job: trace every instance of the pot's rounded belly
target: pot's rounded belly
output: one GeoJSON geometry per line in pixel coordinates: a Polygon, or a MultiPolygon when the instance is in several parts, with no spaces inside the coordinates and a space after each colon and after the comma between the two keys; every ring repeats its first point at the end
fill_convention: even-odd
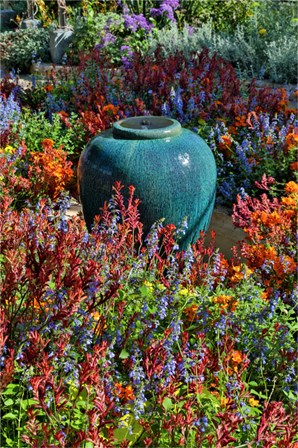
{"type": "Polygon", "coordinates": [[[112,197],[112,187],[117,180],[126,186],[133,185],[136,189],[135,196],[141,200],[140,212],[145,234],[156,221],[164,218],[166,224],[171,223],[177,226],[187,217],[188,229],[180,247],[186,247],[188,243],[193,243],[199,236],[200,231],[208,228],[214,204],[216,188],[216,168],[213,154],[205,142],[193,132],[183,129],[179,136],[148,140],[126,140],[114,138],[111,131],[107,131],[94,138],[87,146],[81,156],[78,172],[80,193],[84,216],[88,229],[91,229],[95,214],[100,214],[100,207],[112,197]]]}

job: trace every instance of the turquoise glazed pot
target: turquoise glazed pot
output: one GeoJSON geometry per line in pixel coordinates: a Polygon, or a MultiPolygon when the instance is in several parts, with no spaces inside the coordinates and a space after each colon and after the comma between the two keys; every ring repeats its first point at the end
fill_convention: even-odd
{"type": "Polygon", "coordinates": [[[194,243],[200,236],[200,231],[208,228],[214,205],[216,190],[216,166],[212,152],[203,139],[193,132],[182,128],[179,122],[171,118],[152,116],[143,116],[124,119],[115,123],[112,129],[101,133],[90,141],[81,155],[78,169],[79,189],[84,216],[88,229],[91,230],[95,215],[99,214],[104,202],[111,198],[113,184],[118,181],[127,186],[132,185],[136,188],[135,195],[142,201],[140,207],[141,220],[144,225],[144,234],[148,233],[152,225],[163,217],[166,224],[171,223],[177,226],[187,217],[188,227],[184,236],[179,243],[181,249],[185,249],[190,243],[194,243]]]}

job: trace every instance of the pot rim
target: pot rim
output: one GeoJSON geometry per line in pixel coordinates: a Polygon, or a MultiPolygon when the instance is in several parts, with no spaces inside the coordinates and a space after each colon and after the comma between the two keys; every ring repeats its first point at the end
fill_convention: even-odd
{"type": "Polygon", "coordinates": [[[119,120],[113,124],[112,132],[114,137],[118,138],[134,140],[167,138],[176,136],[180,134],[182,129],[181,124],[176,120],[172,118],[160,116],[139,116],[135,117],[131,117],[119,120]]]}

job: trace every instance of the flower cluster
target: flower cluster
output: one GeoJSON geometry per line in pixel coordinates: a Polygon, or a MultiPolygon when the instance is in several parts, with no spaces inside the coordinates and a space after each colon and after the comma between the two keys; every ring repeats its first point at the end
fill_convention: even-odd
{"type": "MultiPolygon", "coordinates": [[[[292,181],[286,183],[284,194],[279,201],[276,197],[272,201],[265,192],[262,194],[260,199],[248,197],[243,198],[239,197],[234,207],[233,221],[236,226],[242,228],[248,236],[249,240],[241,245],[241,255],[246,260],[247,266],[260,276],[269,296],[276,290],[283,292],[284,296],[289,298],[293,296],[294,281],[297,270],[297,243],[295,239],[296,233],[296,221],[298,201],[298,184],[292,181]]],[[[264,174],[262,182],[257,185],[270,191],[270,185],[275,183],[274,178],[268,179],[264,174]]]]}
{"type": "Polygon", "coordinates": [[[43,151],[29,153],[25,144],[23,142],[17,150],[9,145],[2,149],[0,153],[0,162],[1,170],[0,183],[2,190],[2,196],[5,196],[8,192],[16,208],[21,208],[24,204],[26,200],[36,203],[40,197],[48,196],[54,200],[62,193],[73,178],[74,173],[71,167],[72,163],[67,160],[67,155],[62,148],[58,149],[54,148],[54,141],[51,139],[44,139],[42,143],[43,151]]]}
{"type": "Polygon", "coordinates": [[[176,20],[174,16],[174,12],[180,5],[179,0],[163,0],[160,5],[159,8],[152,8],[151,7],[150,12],[153,17],[164,16],[172,22],[176,22],[176,20]]]}

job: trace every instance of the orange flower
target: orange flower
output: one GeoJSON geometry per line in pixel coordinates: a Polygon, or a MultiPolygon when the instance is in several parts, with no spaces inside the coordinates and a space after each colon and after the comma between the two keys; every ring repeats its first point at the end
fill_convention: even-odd
{"type": "Polygon", "coordinates": [[[244,115],[240,116],[236,116],[235,118],[236,122],[235,120],[235,126],[238,127],[246,127],[247,123],[246,120],[246,116],[244,115]]]}
{"type": "Polygon", "coordinates": [[[33,304],[33,308],[36,310],[47,312],[49,311],[49,307],[47,302],[39,300],[38,300],[35,298],[34,297],[33,304]]]}
{"type": "Polygon", "coordinates": [[[43,152],[35,152],[31,153],[31,163],[29,166],[29,179],[33,181],[33,190],[35,189],[34,193],[39,194],[42,192],[48,194],[50,197],[55,199],[65,187],[66,184],[72,179],[73,171],[71,167],[72,163],[67,160],[67,154],[61,148],[56,150],[53,146],[53,140],[49,139],[44,139],[42,142],[43,148],[43,152]]]}
{"type": "Polygon", "coordinates": [[[107,327],[105,318],[97,311],[95,311],[92,313],[91,314],[95,322],[94,328],[93,329],[94,333],[98,336],[102,335],[103,332],[107,327]]]}
{"type": "Polygon", "coordinates": [[[136,399],[135,398],[132,386],[124,386],[124,387],[119,383],[115,383],[116,389],[116,394],[119,398],[124,400],[125,402],[136,399]]]}
{"type": "Polygon", "coordinates": [[[229,126],[228,129],[229,134],[234,135],[238,134],[237,133],[236,127],[234,126],[229,126]]]}
{"type": "Polygon", "coordinates": [[[267,301],[269,300],[268,297],[269,294],[268,291],[265,291],[261,293],[260,296],[263,300],[267,301]]]}
{"type": "Polygon", "coordinates": [[[240,365],[241,364],[245,361],[247,360],[247,356],[243,353],[238,350],[232,350],[231,354],[228,356],[226,360],[228,364],[228,372],[232,373],[233,372],[238,372],[238,369],[240,365]]]}
{"type": "Polygon", "coordinates": [[[222,397],[220,401],[221,401],[221,406],[225,408],[228,408],[229,409],[233,403],[233,400],[231,398],[223,397],[222,397]]]}
{"type": "Polygon", "coordinates": [[[236,265],[231,267],[230,277],[230,281],[234,283],[237,283],[242,280],[246,277],[250,276],[252,274],[252,270],[247,268],[246,266],[242,266],[240,263],[240,265],[236,265]]]}
{"type": "Polygon", "coordinates": [[[266,144],[269,145],[273,145],[274,143],[272,136],[268,136],[266,139],[266,144]]]}
{"type": "Polygon", "coordinates": [[[69,117],[69,114],[62,110],[58,112],[57,111],[57,115],[59,115],[62,119],[62,117],[66,118],[69,117]]]}
{"type": "Polygon", "coordinates": [[[118,106],[116,107],[112,104],[107,104],[109,105],[105,105],[102,109],[103,114],[105,112],[106,112],[111,115],[116,115],[118,112],[119,108],[118,106]]]}
{"type": "Polygon", "coordinates": [[[291,181],[287,183],[285,187],[285,190],[287,194],[296,193],[298,193],[298,184],[296,182],[292,181],[291,181]]]}
{"type": "Polygon", "coordinates": [[[222,137],[221,135],[221,141],[220,141],[218,146],[221,151],[226,159],[227,159],[231,158],[232,152],[231,150],[232,142],[231,138],[227,135],[223,135],[222,137]]]}
{"type": "Polygon", "coordinates": [[[273,212],[269,214],[265,212],[261,212],[260,220],[263,225],[270,227],[272,227],[283,223],[283,220],[279,213],[276,211],[273,212]]]}
{"type": "Polygon", "coordinates": [[[202,85],[206,85],[206,86],[210,85],[210,81],[211,82],[209,78],[207,77],[205,78],[203,78],[201,82],[202,85]]]}
{"type": "Polygon", "coordinates": [[[286,137],[285,144],[285,148],[287,151],[298,147],[298,134],[294,132],[290,132],[286,137]]]}
{"type": "Polygon", "coordinates": [[[46,146],[53,146],[54,144],[54,140],[47,138],[45,140],[44,138],[41,142],[41,143],[43,147],[46,146]]]}
{"type": "Polygon", "coordinates": [[[243,362],[246,357],[246,355],[241,352],[237,350],[233,350],[231,355],[231,359],[233,363],[237,364],[241,364],[239,363],[243,362]]]}
{"type": "Polygon", "coordinates": [[[44,90],[47,92],[51,92],[53,90],[53,86],[49,84],[44,86],[44,90]]]}
{"type": "Polygon", "coordinates": [[[238,304],[238,303],[233,296],[227,295],[221,295],[213,298],[213,302],[220,305],[221,312],[227,309],[229,309],[229,311],[235,311],[236,307],[238,304]]]}
{"type": "Polygon", "coordinates": [[[294,171],[298,171],[298,161],[290,163],[290,169],[294,171]]]}
{"type": "Polygon", "coordinates": [[[281,200],[281,204],[287,206],[285,207],[293,208],[295,209],[297,205],[297,201],[292,197],[282,197],[281,200]]]}
{"type": "Polygon", "coordinates": [[[191,322],[195,320],[197,316],[196,317],[196,313],[198,308],[198,306],[194,304],[189,307],[187,307],[184,311],[184,312],[186,315],[186,320],[191,322]]]}
{"type": "Polygon", "coordinates": [[[288,95],[286,89],[282,88],[283,89],[277,89],[276,92],[277,94],[281,94],[280,101],[278,101],[278,109],[284,110],[286,107],[288,103],[288,95]]]}
{"type": "Polygon", "coordinates": [[[232,145],[232,141],[230,137],[226,135],[222,135],[224,136],[221,136],[221,140],[226,146],[230,147],[232,145]]]}

